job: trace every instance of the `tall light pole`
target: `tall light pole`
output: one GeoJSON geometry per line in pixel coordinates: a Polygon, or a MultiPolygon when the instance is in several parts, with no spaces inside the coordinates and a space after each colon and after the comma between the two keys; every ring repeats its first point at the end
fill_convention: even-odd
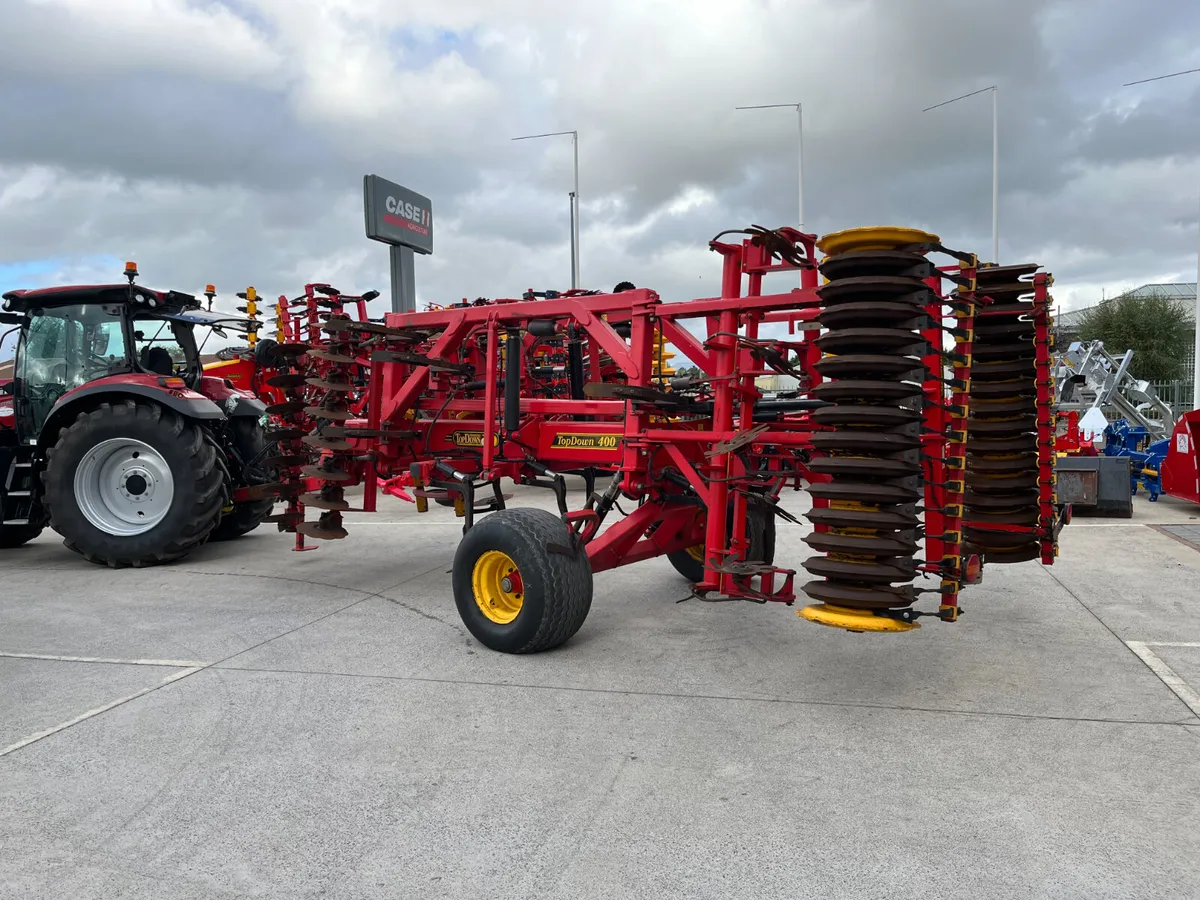
{"type": "Polygon", "coordinates": [[[800,231],[804,231],[803,172],[803,128],[802,103],[786,103],[784,104],[776,104],[735,107],[735,110],[745,110],[783,108],[794,108],[797,112],[798,138],[798,221],[797,226],[800,231]]]}
{"type": "MultiPolygon", "coordinates": [[[[1200,249],[1198,249],[1197,262],[1197,291],[1194,314],[1195,339],[1194,350],[1193,387],[1193,409],[1200,409],[1200,249]]],[[[1191,69],[1135,81],[1123,84],[1125,87],[1193,73],[1200,72],[1200,69],[1191,69]]]]}
{"type": "Polygon", "coordinates": [[[558,132],[514,137],[513,141],[568,135],[572,136],[573,155],[574,189],[571,195],[571,250],[572,288],[577,290],[580,286],[579,236],[579,176],[578,153],[578,131],[564,131],[558,132]]]}
{"type": "Polygon", "coordinates": [[[992,91],[993,157],[992,188],[992,219],[993,247],[992,262],[999,264],[998,239],[998,201],[999,189],[998,166],[998,85],[993,85],[948,100],[923,109],[923,113],[939,107],[989,91],[992,91]]]}

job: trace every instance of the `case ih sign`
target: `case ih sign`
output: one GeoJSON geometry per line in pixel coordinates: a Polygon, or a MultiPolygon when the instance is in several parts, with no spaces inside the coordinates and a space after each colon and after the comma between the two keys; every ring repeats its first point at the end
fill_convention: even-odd
{"type": "Polygon", "coordinates": [[[396,246],[404,246],[423,254],[431,254],[433,250],[433,222],[431,202],[427,197],[375,175],[364,176],[364,203],[366,222],[366,237],[396,246]]]}

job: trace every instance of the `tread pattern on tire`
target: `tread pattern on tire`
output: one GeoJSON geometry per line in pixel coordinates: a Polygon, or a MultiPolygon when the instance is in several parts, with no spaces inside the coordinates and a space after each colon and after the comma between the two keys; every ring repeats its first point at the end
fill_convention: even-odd
{"type": "Polygon", "coordinates": [[[521,564],[525,578],[535,573],[545,588],[545,612],[534,635],[521,647],[506,652],[526,654],[552,649],[566,642],[581,628],[590,610],[593,592],[592,568],[584,549],[575,556],[546,551],[547,545],[570,546],[570,536],[566,524],[555,515],[544,510],[529,508],[511,508],[488,515],[472,528],[472,533],[479,531],[479,537],[486,537],[488,530],[502,528],[528,550],[521,564]]]}
{"type": "Polygon", "coordinates": [[[62,534],[56,525],[50,485],[55,482],[73,484],[74,472],[61,472],[64,445],[74,436],[91,429],[106,418],[137,418],[154,423],[162,422],[170,433],[186,442],[189,464],[196,481],[196,496],[187,525],[174,540],[153,552],[134,556],[108,556],[81,546],[64,536],[64,545],[91,562],[115,568],[149,566],[181,558],[206,542],[219,521],[221,510],[226,504],[228,492],[222,468],[217,465],[216,452],[211,443],[205,440],[200,427],[158,404],[128,399],[114,403],[105,402],[90,410],[81,412],[72,424],[60,430],[55,445],[48,450],[46,467],[43,473],[43,504],[52,528],[62,534]]]}
{"type": "MultiPolygon", "coordinates": [[[[747,509],[747,537],[750,543],[748,558],[752,561],[773,564],[775,548],[775,514],[769,502],[749,497],[747,509]]],[[[678,550],[667,554],[667,558],[677,572],[693,584],[703,579],[703,563],[697,560],[686,550],[678,550]]],[[[732,528],[732,508],[731,506],[727,527],[732,528]]]]}

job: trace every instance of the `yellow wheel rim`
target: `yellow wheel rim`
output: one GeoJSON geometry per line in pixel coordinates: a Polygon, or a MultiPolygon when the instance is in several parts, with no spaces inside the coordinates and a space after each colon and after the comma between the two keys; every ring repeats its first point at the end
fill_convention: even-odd
{"type": "Polygon", "coordinates": [[[523,606],[524,586],[515,562],[506,554],[497,550],[488,550],[481,555],[474,566],[472,577],[474,598],[481,612],[490,620],[498,624],[509,624],[517,618],[523,606]]]}
{"type": "Polygon", "coordinates": [[[705,546],[704,544],[698,544],[691,547],[687,548],[687,552],[690,557],[698,562],[703,563],[705,546]]]}

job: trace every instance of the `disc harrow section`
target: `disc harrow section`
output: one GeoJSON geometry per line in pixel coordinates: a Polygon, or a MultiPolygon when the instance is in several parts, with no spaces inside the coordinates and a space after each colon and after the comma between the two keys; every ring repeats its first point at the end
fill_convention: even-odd
{"type": "Polygon", "coordinates": [[[803,567],[818,579],[804,584],[802,591],[819,604],[801,611],[805,618],[858,631],[907,630],[915,625],[886,611],[910,609],[915,599],[913,582],[918,573],[919,501],[923,498],[922,450],[925,362],[930,346],[921,332],[928,320],[926,309],[938,299],[927,280],[937,275],[924,250],[937,236],[901,229],[871,229],[870,241],[847,240],[845,232],[833,235],[821,247],[832,252],[819,266],[828,282],[817,289],[822,306],[817,322],[825,331],[815,342],[824,355],[814,366],[825,381],[812,390],[813,397],[833,404],[810,413],[812,422],[823,428],[810,438],[816,455],[808,464],[810,471],[829,480],[808,485],[815,507],[807,516],[817,529],[805,542],[822,555],[808,558],[803,567]]]}
{"type": "Polygon", "coordinates": [[[977,276],[977,295],[991,300],[978,310],[975,322],[969,402],[964,538],[971,551],[981,554],[987,563],[1019,563],[1043,556],[1042,539],[1053,527],[1053,484],[1049,466],[1053,457],[1053,424],[1048,391],[1049,363],[1046,299],[1037,296],[1047,276],[1038,274],[1038,264],[980,267],[977,276]]]}

